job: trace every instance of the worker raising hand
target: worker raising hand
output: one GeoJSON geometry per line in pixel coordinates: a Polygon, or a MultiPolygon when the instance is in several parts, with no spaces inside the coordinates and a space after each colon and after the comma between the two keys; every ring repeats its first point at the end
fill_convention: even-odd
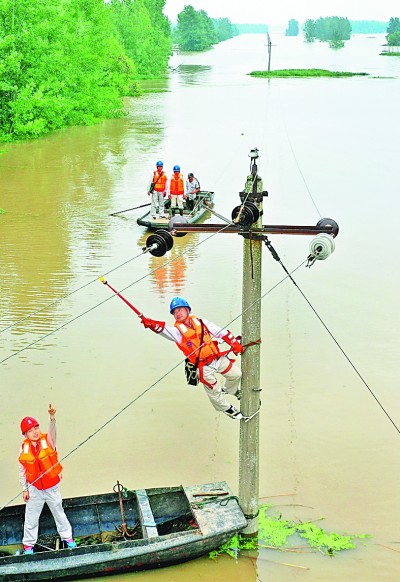
{"type": "Polygon", "coordinates": [[[48,412],[50,416],[50,419],[54,419],[55,413],[56,415],[56,409],[52,406],[51,402],[49,405],[48,412]]]}

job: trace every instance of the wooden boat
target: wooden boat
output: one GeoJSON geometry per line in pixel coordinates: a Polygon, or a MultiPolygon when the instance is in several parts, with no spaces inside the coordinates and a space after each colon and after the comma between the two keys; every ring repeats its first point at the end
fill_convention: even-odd
{"type": "MultiPolygon", "coordinates": [[[[195,202],[194,208],[191,210],[187,208],[184,209],[184,215],[190,224],[198,223],[204,216],[208,207],[212,207],[214,199],[214,192],[201,190],[197,195],[195,202]]],[[[168,217],[166,218],[152,218],[150,210],[141,217],[137,219],[137,223],[141,226],[156,230],[161,229],[167,229],[170,218],[170,201],[168,200],[165,205],[165,210],[168,217]]]]}
{"type": "Polygon", "coordinates": [[[76,579],[159,567],[194,559],[217,548],[246,526],[246,520],[237,501],[225,482],[216,482],[186,488],[182,486],[130,491],[125,489],[118,483],[119,491],[112,493],[65,499],[63,505],[73,528],[73,532],[79,546],[75,549],[59,548],[60,543],[51,514],[46,505],[40,519],[38,542],[32,555],[15,555],[21,548],[25,505],[5,507],[0,515],[0,580],[4,582],[14,580],[22,581],[29,580],[76,579]]]}

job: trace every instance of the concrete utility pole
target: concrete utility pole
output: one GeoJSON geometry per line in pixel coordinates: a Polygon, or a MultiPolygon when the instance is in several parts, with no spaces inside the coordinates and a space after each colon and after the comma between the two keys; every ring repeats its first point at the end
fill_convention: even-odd
{"type": "MultiPolygon", "coordinates": [[[[193,232],[204,232],[240,234],[244,238],[243,247],[242,335],[243,345],[260,340],[261,328],[261,284],[262,244],[264,241],[276,260],[280,260],[266,234],[316,235],[311,245],[312,251],[308,258],[309,267],[317,259],[324,259],[332,253],[335,245],[333,239],[338,233],[339,227],[333,219],[323,218],[314,226],[290,225],[262,225],[262,207],[263,197],[269,194],[262,190],[262,182],[257,169],[258,149],[254,147],[249,154],[251,161],[251,174],[247,179],[244,191],[240,192],[241,205],[232,210],[232,223],[227,225],[205,223],[200,225],[189,224],[185,216],[175,216],[170,220],[168,228],[173,235],[180,236],[193,232]]],[[[239,479],[239,503],[249,523],[241,535],[245,537],[256,537],[258,533],[259,475],[259,438],[260,382],[260,344],[256,343],[247,347],[242,357],[242,387],[241,410],[244,417],[240,422],[239,479]]],[[[147,239],[145,250],[156,256],[162,256],[173,247],[173,238],[169,232],[159,230],[147,239]]]]}
{"type": "MultiPolygon", "coordinates": [[[[241,535],[247,537],[255,537],[258,532],[259,480],[259,414],[255,415],[250,422],[241,422],[240,433],[239,468],[239,501],[243,512],[249,523],[241,535]]],[[[242,344],[246,344],[260,339],[261,331],[261,276],[263,236],[258,235],[244,236],[243,247],[242,333],[242,344]]],[[[244,416],[249,417],[256,413],[260,407],[260,344],[256,344],[247,348],[242,357],[241,411],[244,416]]],[[[255,226],[262,229],[262,186],[257,171],[258,150],[254,149],[250,152],[251,162],[251,184],[247,181],[245,192],[247,200],[256,204],[260,212],[258,219],[255,226]],[[252,190],[247,192],[250,185],[252,190]]]]}

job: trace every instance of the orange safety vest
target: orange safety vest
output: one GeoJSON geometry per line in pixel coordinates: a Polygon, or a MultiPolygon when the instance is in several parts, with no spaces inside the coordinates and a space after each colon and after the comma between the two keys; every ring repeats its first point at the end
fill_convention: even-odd
{"type": "Polygon", "coordinates": [[[166,184],[167,180],[166,174],[162,171],[160,175],[157,171],[154,171],[153,179],[154,189],[155,191],[160,192],[164,192],[166,188],[166,184]]]}
{"type": "Polygon", "coordinates": [[[175,322],[175,325],[182,334],[182,338],[180,342],[176,342],[177,346],[185,355],[191,363],[196,364],[199,353],[198,348],[199,350],[201,344],[199,363],[201,365],[205,365],[220,357],[220,351],[218,347],[218,343],[212,339],[209,331],[203,322],[203,340],[201,345],[202,327],[200,320],[195,315],[189,315],[193,328],[189,327],[182,323],[175,322]]]}
{"type": "Polygon", "coordinates": [[[40,450],[36,457],[33,447],[32,441],[25,439],[22,445],[22,450],[19,457],[19,462],[25,467],[27,483],[33,483],[36,488],[40,490],[47,489],[56,485],[60,482],[60,474],[62,470],[62,466],[58,462],[58,457],[57,453],[50,445],[47,439],[47,434],[41,434],[39,441],[40,445],[40,450]]]}
{"type": "Polygon", "coordinates": [[[175,177],[175,173],[174,173],[171,178],[170,185],[170,194],[173,195],[183,195],[184,193],[184,184],[183,175],[181,174],[180,173],[178,178],[175,177]]]}

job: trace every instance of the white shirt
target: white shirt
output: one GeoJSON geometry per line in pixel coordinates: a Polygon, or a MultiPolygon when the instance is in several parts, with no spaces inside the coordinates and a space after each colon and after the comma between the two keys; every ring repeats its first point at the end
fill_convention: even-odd
{"type": "Polygon", "coordinates": [[[186,181],[186,190],[187,196],[192,197],[194,197],[193,192],[194,194],[194,190],[199,189],[200,189],[200,184],[195,176],[191,182],[188,178],[186,181]]]}

